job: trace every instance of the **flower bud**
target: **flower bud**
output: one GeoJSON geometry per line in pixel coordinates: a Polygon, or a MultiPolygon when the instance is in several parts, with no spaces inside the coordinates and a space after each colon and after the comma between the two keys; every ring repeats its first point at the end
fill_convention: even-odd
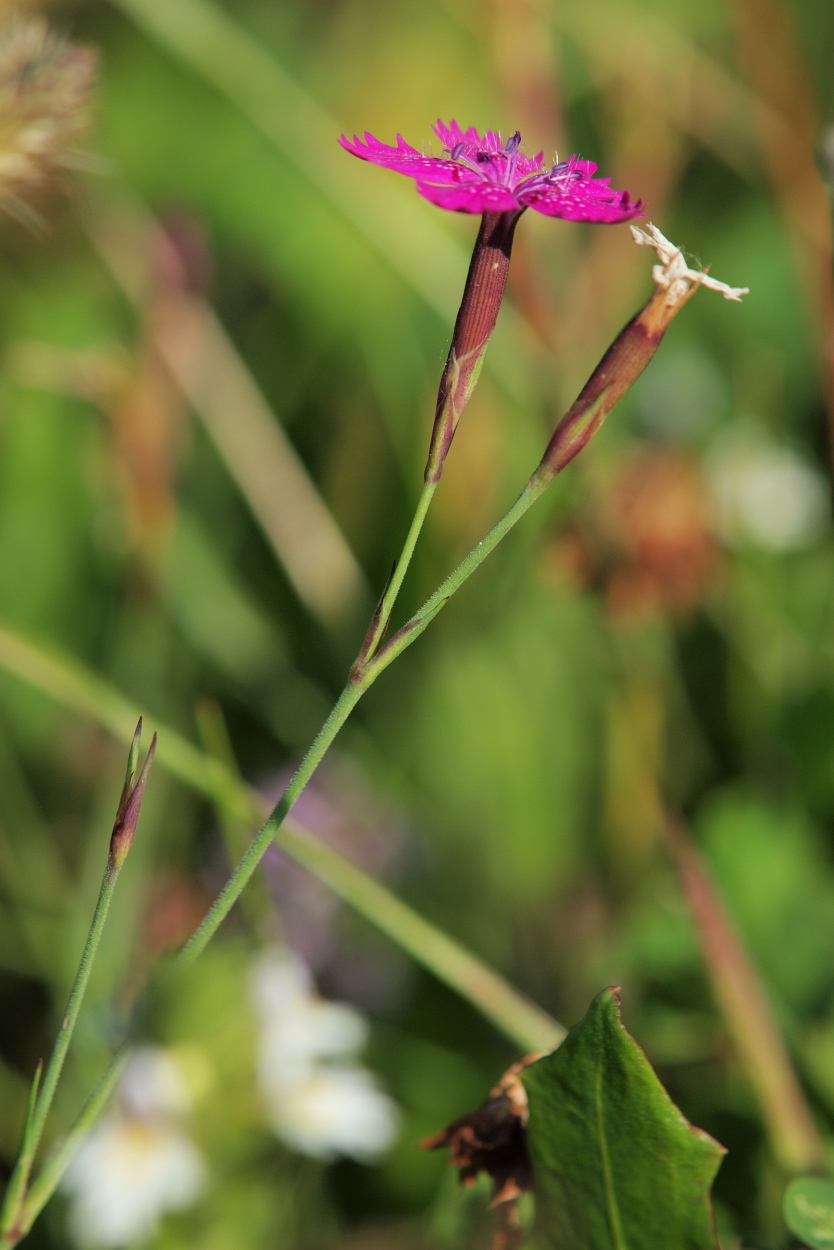
{"type": "Polygon", "coordinates": [[[111,836],[109,853],[111,865],[118,871],[122,866],[130,849],[136,829],[145,787],[156,749],[157,735],[154,734],[142,768],[137,779],[136,770],[143,723],[140,717],[130,749],[124,785],[111,836]]]}

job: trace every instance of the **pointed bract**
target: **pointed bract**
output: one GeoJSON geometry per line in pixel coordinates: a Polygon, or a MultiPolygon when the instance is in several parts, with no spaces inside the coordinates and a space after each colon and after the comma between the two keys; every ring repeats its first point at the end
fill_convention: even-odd
{"type": "Polygon", "coordinates": [[[133,788],[138,764],[138,758],[143,727],[143,717],[140,716],[130,745],[124,783],[119,804],[119,812],[123,808],[133,788]]]}

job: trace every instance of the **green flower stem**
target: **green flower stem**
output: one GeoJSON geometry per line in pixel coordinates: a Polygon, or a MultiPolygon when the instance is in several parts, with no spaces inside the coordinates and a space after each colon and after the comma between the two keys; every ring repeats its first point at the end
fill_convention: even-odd
{"type": "Polygon", "coordinates": [[[552,478],[537,471],[529,480],[516,501],[505,515],[444,581],[419,610],[389,641],[367,665],[366,678],[368,686],[406,649],[411,645],[463,584],[475,571],[550,485],[552,478]]]}
{"type": "MultiPolygon", "coordinates": [[[[275,842],[285,853],[305,866],[373,924],[409,950],[420,963],[431,970],[465,998],[470,999],[469,985],[456,980],[460,947],[361,870],[290,816],[276,833],[275,842]],[[424,957],[417,934],[432,935],[432,960],[424,957]]],[[[0,627],[0,666],[61,705],[100,724],[125,743],[131,742],[140,709],[99,677],[76,662],[46,651],[4,627],[0,627]]],[[[210,758],[181,736],[174,728],[156,721],[158,736],[157,761],[169,773],[222,808],[231,818],[250,822],[264,819],[263,800],[218,760],[210,758]]],[[[499,978],[508,1010],[500,1027],[507,1036],[514,1036],[516,1010],[524,1001],[505,980],[499,978]]],[[[497,976],[488,966],[469,954],[472,983],[497,976]]],[[[533,1035],[521,1039],[526,1049],[539,1047],[541,1038],[533,1035]]],[[[561,1037],[561,1026],[548,1017],[550,1029],[561,1037]]],[[[153,720],[146,711],[145,721],[153,720]]]]}
{"type": "Polygon", "coordinates": [[[63,1020],[30,1117],[27,1122],[23,1145],[8,1188],[2,1222],[2,1233],[4,1238],[14,1231],[18,1220],[20,1201],[25,1192],[32,1165],[46,1122],[85,994],[93,964],[121,866],[113,857],[109,855],[92,921],[63,1020]]]}
{"type": "Polygon", "coordinates": [[[72,1128],[46,1160],[44,1167],[30,1188],[21,1207],[16,1225],[10,1232],[3,1244],[12,1248],[28,1234],[35,1220],[56,1190],[82,1142],[98,1120],[116,1087],[130,1053],[129,1046],[125,1044],[116,1052],[72,1128]]]}
{"type": "Polygon", "coordinates": [[[437,486],[437,480],[424,482],[413,519],[400,556],[375,614],[362,649],[363,658],[368,659],[374,655],[385,633],[397,597],[401,588],[411,560],[430,505],[437,486]]]}
{"type": "Polygon", "coordinates": [[[260,861],[293,805],[364,691],[365,685],[351,681],[346,686],[278,802],[252,841],[243,857],[197,929],[170,965],[172,971],[178,971],[190,965],[200,955],[231,909],[255,871],[260,861]]]}
{"type": "MultiPolygon", "coordinates": [[[[537,472],[531,478],[516,502],[506,515],[443,583],[413,619],[408,622],[372,660],[355,664],[349,681],[281,798],[250,844],[249,848],[200,925],[171,965],[172,971],[187,967],[205,948],[236,902],[283,823],[288,813],[360,698],[386,667],[422,633],[432,619],[544,491],[552,479],[537,472]]],[[[351,865],[346,861],[340,867],[340,880],[350,871],[351,865]]],[[[405,543],[406,549],[416,541],[415,525],[405,543]]],[[[425,500],[422,517],[432,497],[424,491],[420,501],[425,500]]]]}
{"type": "Polygon", "coordinates": [[[20,1225],[20,1212],[34,1156],[34,1151],[31,1145],[33,1118],[37,1103],[37,1097],[43,1072],[43,1063],[39,1062],[30,1088],[21,1146],[17,1162],[7,1187],[0,1222],[0,1237],[4,1244],[8,1244],[7,1228],[17,1230],[20,1225]]]}
{"type": "MultiPolygon", "coordinates": [[[[212,697],[199,699],[195,708],[195,720],[201,746],[209,756],[222,762],[237,780],[241,780],[224,716],[219,704],[212,697]]],[[[270,895],[266,877],[254,878],[241,898],[241,907],[249,929],[258,939],[268,943],[281,938],[281,921],[270,895]]],[[[253,822],[230,814],[224,805],[215,798],[212,803],[222,837],[228,863],[235,864],[246,851],[250,840],[253,822]]],[[[260,815],[254,823],[260,823],[260,815]]]]}
{"type": "Polygon", "coordinates": [[[188,966],[200,955],[226,917],[257,869],[259,863],[286,817],[358,701],[378,674],[370,672],[366,658],[373,655],[383,637],[398,594],[401,588],[437,485],[436,480],[424,484],[400,555],[373,619],[347,684],[278,802],[263,824],[202,922],[171,964],[172,973],[188,966]]]}

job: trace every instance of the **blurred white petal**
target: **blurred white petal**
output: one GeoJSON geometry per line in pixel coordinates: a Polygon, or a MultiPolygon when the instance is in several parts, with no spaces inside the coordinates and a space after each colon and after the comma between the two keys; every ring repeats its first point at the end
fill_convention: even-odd
{"type": "Polygon", "coordinates": [[[128,1117],[116,1111],[101,1122],[84,1142],[67,1172],[62,1186],[71,1194],[69,1222],[71,1234],[81,1246],[116,1247],[144,1242],[153,1234],[161,1215],[168,1211],[182,1209],[197,1199],[204,1185],[205,1169],[199,1151],[183,1133],[167,1124],[128,1117]]]}
{"type": "Polygon", "coordinates": [[[254,996],[262,1027],[259,1051],[259,1071],[262,1080],[266,1085],[292,1082],[305,1074],[311,1066],[324,1059],[341,1058],[355,1053],[366,1041],[367,1027],[360,1014],[349,1005],[327,1002],[314,995],[309,974],[300,961],[288,956],[270,954],[259,961],[254,974],[254,996]]]}
{"type": "Polygon", "coordinates": [[[707,460],[707,473],[715,508],[717,526],[722,537],[733,546],[749,544],[776,551],[796,551],[810,546],[822,537],[829,525],[828,491],[824,477],[817,469],[793,450],[766,440],[763,434],[742,427],[720,441],[707,460]]]}
{"type": "Polygon", "coordinates": [[[287,1144],[302,1153],[321,1159],[328,1159],[340,1154],[362,1161],[369,1161],[387,1149],[395,1139],[398,1123],[397,1108],[393,1101],[377,1087],[371,1074],[366,1069],[321,1067],[295,1086],[266,1091],[275,1131],[287,1144]]]}
{"type": "Polygon", "coordinates": [[[345,1004],[328,1002],[316,996],[310,975],[303,963],[289,953],[270,951],[256,965],[253,977],[253,997],[261,1026],[258,1050],[258,1075],[274,1131],[293,1149],[323,1160],[340,1154],[367,1161],[385,1150],[395,1138],[398,1117],[395,1103],[378,1088],[370,1072],[347,1062],[366,1041],[367,1025],[359,1012],[345,1004]]]}
{"type": "Polygon", "coordinates": [[[179,1066],[171,1054],[161,1047],[146,1046],[137,1048],[131,1055],[119,1083],[119,1098],[125,1110],[141,1119],[162,1116],[180,1116],[189,1110],[191,1102],[189,1091],[179,1066]]]}
{"type": "Polygon", "coordinates": [[[274,1018],[299,999],[308,997],[313,992],[312,979],[308,970],[301,960],[284,951],[271,950],[266,952],[256,961],[252,975],[252,988],[255,1007],[262,1020],[267,1021],[274,1018]]]}

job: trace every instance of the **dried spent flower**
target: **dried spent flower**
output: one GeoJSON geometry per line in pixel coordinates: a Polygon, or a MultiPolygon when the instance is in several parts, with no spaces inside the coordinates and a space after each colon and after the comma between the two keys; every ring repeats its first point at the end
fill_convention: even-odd
{"type": "Polygon", "coordinates": [[[531,1167],[526,1146],[526,1131],[528,1108],[526,1091],[519,1077],[522,1071],[542,1056],[531,1053],[507,1070],[479,1108],[460,1117],[439,1133],[422,1141],[420,1147],[429,1150],[449,1148],[451,1164],[459,1170],[459,1182],[465,1186],[472,1185],[480,1172],[485,1172],[493,1182],[492,1207],[515,1200],[532,1186],[531,1167]]]}
{"type": "Polygon", "coordinates": [[[74,143],[88,123],[90,99],[96,76],[97,57],[93,50],[76,46],[56,36],[43,19],[14,16],[0,24],[0,206],[11,215],[30,223],[36,218],[26,201],[26,195],[46,185],[55,172],[73,167],[80,159],[74,143]]]}
{"type": "Polygon", "coordinates": [[[661,263],[653,267],[652,276],[656,285],[668,292],[667,303],[671,306],[676,306],[684,302],[701,285],[720,294],[730,301],[741,302],[741,297],[749,293],[749,288],[736,288],[710,277],[707,271],[695,270],[688,266],[684,257],[683,250],[668,240],[656,226],[649,222],[646,228],[631,226],[632,235],[636,244],[654,248],[661,263]]]}
{"type": "Polygon", "coordinates": [[[681,249],[672,243],[650,222],[645,229],[630,225],[635,244],[654,248],[661,263],[653,266],[652,277],[656,289],[642,309],[623,329],[608,349],[575,402],[556,427],[536,475],[542,483],[553,479],[587,444],[602,424],[609,413],[638,378],[654,355],[675,315],[700,287],[706,287],[737,303],[749,288],[735,288],[710,277],[706,272],[689,268],[681,249]]]}

